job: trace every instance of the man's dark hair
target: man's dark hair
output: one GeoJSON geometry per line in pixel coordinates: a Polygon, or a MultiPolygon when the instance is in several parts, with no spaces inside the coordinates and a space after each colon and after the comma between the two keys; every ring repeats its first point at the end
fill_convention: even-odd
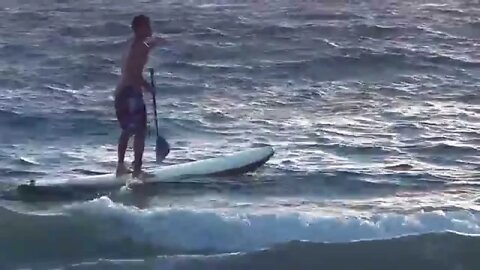
{"type": "Polygon", "coordinates": [[[131,24],[132,29],[135,31],[141,26],[145,24],[148,24],[150,21],[149,17],[146,16],[142,14],[134,17],[131,24]]]}

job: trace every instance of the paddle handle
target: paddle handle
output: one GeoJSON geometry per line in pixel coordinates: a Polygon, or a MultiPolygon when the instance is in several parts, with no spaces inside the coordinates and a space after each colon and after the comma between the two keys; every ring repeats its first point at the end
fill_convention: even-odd
{"type": "Polygon", "coordinates": [[[153,68],[149,68],[150,77],[150,81],[152,89],[153,103],[154,115],[155,121],[156,133],[157,137],[159,136],[158,125],[157,109],[156,100],[156,90],[154,80],[154,70],[153,68]]]}

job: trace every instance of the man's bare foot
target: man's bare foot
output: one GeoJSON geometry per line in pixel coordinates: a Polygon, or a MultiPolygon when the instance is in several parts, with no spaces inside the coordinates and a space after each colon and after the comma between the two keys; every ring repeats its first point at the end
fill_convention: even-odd
{"type": "Polygon", "coordinates": [[[152,178],[154,175],[150,173],[146,172],[142,170],[141,170],[137,172],[134,171],[132,174],[132,177],[136,179],[138,179],[142,181],[144,181],[149,178],[152,178]]]}
{"type": "Polygon", "coordinates": [[[132,172],[123,164],[125,163],[120,163],[117,165],[116,174],[117,177],[122,176],[126,174],[128,174],[132,172]]]}

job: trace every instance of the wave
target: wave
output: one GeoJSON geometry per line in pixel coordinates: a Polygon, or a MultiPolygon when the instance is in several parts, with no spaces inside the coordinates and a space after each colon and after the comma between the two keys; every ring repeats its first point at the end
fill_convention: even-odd
{"type": "Polygon", "coordinates": [[[479,150],[475,146],[459,145],[453,145],[445,143],[436,143],[438,144],[424,146],[420,145],[402,147],[402,149],[411,152],[430,155],[435,156],[439,156],[447,154],[450,155],[472,155],[477,154],[479,150]]]}
{"type": "Polygon", "coordinates": [[[77,137],[84,135],[100,135],[111,134],[112,126],[116,125],[114,121],[107,120],[102,115],[98,116],[94,110],[85,111],[78,109],[68,109],[62,108],[62,111],[58,113],[54,112],[44,113],[40,113],[37,115],[31,115],[24,113],[19,113],[0,110],[0,124],[9,127],[0,137],[4,136],[10,141],[14,136],[15,139],[26,138],[44,139],[54,134],[66,134],[70,135],[73,134],[77,137]],[[65,115],[69,115],[67,120],[65,115]]]}
{"type": "Polygon", "coordinates": [[[37,177],[46,175],[46,173],[42,172],[27,170],[22,170],[6,168],[0,168],[0,176],[5,177],[37,177]]]}
{"type": "Polygon", "coordinates": [[[450,56],[444,55],[433,55],[431,56],[424,56],[423,59],[426,62],[433,64],[445,65],[449,65],[458,67],[463,68],[480,68],[480,61],[469,60],[465,59],[460,59],[454,58],[450,56]]]}
{"type": "Polygon", "coordinates": [[[62,36],[68,37],[79,38],[89,38],[93,36],[103,37],[108,36],[120,36],[120,37],[128,35],[130,33],[130,29],[128,25],[116,22],[103,22],[105,23],[90,25],[79,25],[65,26],[60,29],[59,32],[62,36]]]}
{"type": "Polygon", "coordinates": [[[319,20],[343,20],[347,21],[353,19],[360,19],[365,18],[360,15],[352,12],[341,11],[337,12],[332,12],[328,13],[319,10],[313,13],[305,13],[304,11],[296,12],[290,12],[287,14],[288,18],[300,20],[314,21],[319,20]]]}
{"type": "Polygon", "coordinates": [[[352,27],[354,34],[360,36],[364,37],[368,37],[378,39],[387,39],[408,34],[413,34],[411,35],[419,34],[421,30],[417,28],[413,27],[397,26],[371,25],[367,24],[360,24],[352,27]]]}
{"type": "Polygon", "coordinates": [[[381,65],[388,68],[419,69],[423,69],[428,67],[433,68],[437,68],[440,66],[450,66],[462,68],[475,68],[480,67],[480,63],[473,61],[462,59],[457,59],[443,55],[433,55],[425,53],[412,52],[408,51],[399,52],[378,52],[357,48],[343,48],[342,51],[346,54],[342,56],[332,56],[316,58],[312,60],[305,60],[285,62],[276,62],[270,68],[282,69],[284,68],[293,71],[313,71],[318,68],[318,72],[322,69],[344,70],[345,73],[358,69],[362,70],[375,68],[376,65],[381,65]]]}
{"type": "Polygon", "coordinates": [[[278,74],[284,74],[290,77],[298,75],[311,77],[326,80],[346,78],[353,76],[374,76],[379,75],[377,70],[381,67],[383,74],[400,70],[410,71],[415,70],[419,71],[442,72],[442,68],[449,67],[464,69],[473,69],[479,67],[480,63],[468,59],[456,58],[451,56],[435,54],[428,52],[420,52],[403,49],[391,48],[386,51],[377,51],[369,49],[354,47],[344,47],[335,52],[328,52],[328,55],[291,60],[270,60],[264,58],[256,63],[250,64],[252,68],[245,70],[254,76],[260,72],[274,76],[281,76],[278,74]]]}
{"type": "Polygon", "coordinates": [[[229,252],[249,252],[299,240],[303,240],[318,243],[346,243],[363,239],[387,239],[404,235],[451,231],[473,234],[480,233],[480,214],[464,211],[446,212],[442,211],[422,212],[407,215],[391,213],[387,214],[375,214],[368,217],[345,216],[341,217],[330,216],[320,213],[298,213],[294,211],[266,212],[200,211],[193,209],[174,209],[167,207],[143,209],[114,202],[105,196],[91,201],[65,206],[54,212],[27,214],[0,208],[0,223],[4,229],[0,235],[0,261],[23,262],[39,262],[53,260],[79,260],[93,257],[128,257],[169,254],[215,254],[229,252]],[[41,248],[48,245],[48,249],[41,248]]]}
{"type": "Polygon", "coordinates": [[[48,121],[48,119],[44,117],[27,115],[11,111],[1,110],[0,108],[0,124],[7,126],[11,129],[14,128],[24,128],[26,127],[31,128],[37,126],[45,126],[48,121]]]}
{"type": "MultiPolygon", "coordinates": [[[[448,232],[448,233],[407,236],[390,240],[362,241],[336,244],[303,242],[297,241],[256,252],[246,253],[209,256],[165,256],[157,258],[156,263],[157,269],[207,269],[211,270],[220,269],[250,269],[254,270],[275,269],[391,269],[423,269],[428,270],[477,269],[480,261],[477,255],[477,250],[480,246],[480,240],[477,236],[462,235],[448,232]]],[[[109,265],[115,262],[107,260],[103,265],[109,265]]],[[[136,266],[145,265],[141,261],[137,261],[136,266]]]]}
{"type": "Polygon", "coordinates": [[[120,235],[111,237],[107,236],[111,231],[96,220],[82,220],[82,218],[71,217],[64,215],[33,215],[16,213],[0,208],[0,224],[2,228],[11,228],[11,230],[3,230],[0,234],[0,268],[5,269],[38,263],[49,262],[61,263],[101,257],[117,257],[129,255],[135,256],[152,254],[153,250],[146,246],[131,244],[120,235]],[[118,251],[119,246],[124,247],[118,251]]]}
{"type": "Polygon", "coordinates": [[[380,76],[377,69],[382,66],[382,78],[384,73],[398,69],[403,69],[408,70],[417,68],[416,64],[409,62],[408,57],[402,54],[387,53],[381,52],[367,51],[357,48],[351,49],[343,49],[342,55],[331,55],[309,59],[290,61],[263,62],[253,68],[254,74],[258,70],[276,77],[282,74],[289,77],[296,76],[306,76],[310,78],[315,78],[321,80],[337,80],[361,76],[380,76]]]}
{"type": "Polygon", "coordinates": [[[329,151],[343,155],[390,155],[394,153],[397,154],[398,150],[393,149],[389,149],[385,147],[379,146],[375,146],[353,145],[349,145],[338,143],[332,143],[328,144],[320,145],[318,146],[326,151],[329,151]]]}

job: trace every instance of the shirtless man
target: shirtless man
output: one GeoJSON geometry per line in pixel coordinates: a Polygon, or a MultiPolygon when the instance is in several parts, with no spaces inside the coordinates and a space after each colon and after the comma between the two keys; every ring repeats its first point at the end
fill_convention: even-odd
{"type": "Polygon", "coordinates": [[[142,77],[143,70],[148,60],[148,55],[151,49],[165,40],[152,37],[152,31],[149,18],[144,15],[137,15],[132,21],[131,27],[135,35],[128,41],[128,48],[122,60],[121,79],[115,91],[115,105],[116,115],[122,130],[118,143],[118,161],[116,175],[119,176],[128,173],[128,170],[124,164],[124,158],[130,136],[134,136],[134,159],[132,176],[136,178],[141,176],[141,170],[146,129],[146,108],[144,103],[142,90],[153,93],[153,90],[149,83],[142,77]]]}

